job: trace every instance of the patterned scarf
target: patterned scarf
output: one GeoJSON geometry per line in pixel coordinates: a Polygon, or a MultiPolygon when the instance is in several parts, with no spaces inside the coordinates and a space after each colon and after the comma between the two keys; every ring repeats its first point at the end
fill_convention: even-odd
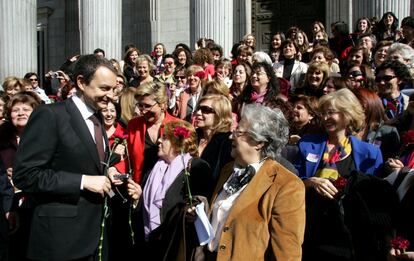
{"type": "Polygon", "coordinates": [[[392,119],[402,114],[403,112],[404,106],[404,102],[402,94],[401,94],[395,99],[391,99],[383,98],[382,100],[385,110],[386,113],[389,119],[392,119]]]}
{"type": "Polygon", "coordinates": [[[336,163],[344,159],[350,155],[352,151],[351,143],[348,137],[345,137],[340,143],[340,144],[335,147],[335,151],[330,155],[328,149],[329,140],[328,142],[323,155],[321,168],[319,168],[315,175],[316,177],[325,178],[336,180],[340,175],[337,169],[336,163]]]}

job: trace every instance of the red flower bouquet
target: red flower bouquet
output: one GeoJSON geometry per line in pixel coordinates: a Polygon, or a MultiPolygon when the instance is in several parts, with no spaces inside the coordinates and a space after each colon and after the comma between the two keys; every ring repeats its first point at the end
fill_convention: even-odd
{"type": "Polygon", "coordinates": [[[407,248],[408,248],[410,244],[408,240],[401,237],[397,237],[393,239],[392,239],[390,243],[391,243],[392,248],[397,249],[404,253],[407,248]]]}

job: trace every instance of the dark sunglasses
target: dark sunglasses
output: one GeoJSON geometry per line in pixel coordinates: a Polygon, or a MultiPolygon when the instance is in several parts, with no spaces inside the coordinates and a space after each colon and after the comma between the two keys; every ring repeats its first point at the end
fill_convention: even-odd
{"type": "Polygon", "coordinates": [[[208,106],[205,106],[201,105],[203,106],[198,106],[196,109],[196,111],[199,111],[200,110],[202,114],[210,114],[215,113],[215,110],[212,108],[208,106]]]}
{"type": "Polygon", "coordinates": [[[349,72],[348,77],[354,77],[355,78],[356,77],[363,76],[362,72],[360,71],[351,71],[353,72],[349,72]]]}
{"type": "Polygon", "coordinates": [[[38,79],[36,78],[29,78],[30,81],[38,81],[38,79]]]}
{"type": "Polygon", "coordinates": [[[180,79],[184,79],[187,77],[185,76],[175,76],[175,79],[178,79],[176,80],[180,79]]]}
{"type": "Polygon", "coordinates": [[[383,80],[384,82],[388,82],[397,77],[398,76],[393,75],[395,76],[389,75],[383,75],[385,76],[380,77],[382,76],[378,76],[375,78],[375,82],[381,82],[383,80]]]}

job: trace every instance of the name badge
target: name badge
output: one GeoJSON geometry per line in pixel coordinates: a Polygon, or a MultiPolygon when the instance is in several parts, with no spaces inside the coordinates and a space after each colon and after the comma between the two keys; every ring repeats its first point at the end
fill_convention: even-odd
{"type": "Polygon", "coordinates": [[[314,163],[317,163],[319,159],[319,155],[311,153],[309,153],[306,158],[306,160],[314,163]]]}

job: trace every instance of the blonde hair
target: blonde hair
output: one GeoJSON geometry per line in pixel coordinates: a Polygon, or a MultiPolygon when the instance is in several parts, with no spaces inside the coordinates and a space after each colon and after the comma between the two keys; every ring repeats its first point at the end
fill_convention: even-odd
{"type": "Polygon", "coordinates": [[[223,95],[227,97],[229,96],[229,89],[226,84],[225,84],[221,81],[214,80],[206,83],[203,90],[203,96],[205,95],[212,94],[216,94],[223,95]]]}
{"type": "Polygon", "coordinates": [[[127,124],[133,117],[135,106],[136,101],[135,98],[136,88],[132,87],[128,87],[130,88],[125,88],[121,93],[120,97],[119,98],[119,102],[121,109],[121,118],[125,120],[127,124]]]}
{"type": "Polygon", "coordinates": [[[222,95],[216,94],[210,94],[201,97],[198,103],[199,105],[204,101],[209,100],[213,101],[212,106],[215,112],[214,126],[212,132],[212,137],[215,133],[224,132],[229,132],[231,129],[233,124],[232,111],[232,106],[230,100],[226,97],[222,95]]]}
{"type": "Polygon", "coordinates": [[[23,82],[20,78],[13,76],[8,76],[10,77],[6,77],[4,82],[3,83],[3,88],[5,91],[10,89],[14,89],[15,87],[19,87],[22,92],[24,86],[23,82]]]}
{"type": "Polygon", "coordinates": [[[153,63],[153,61],[150,56],[146,54],[143,54],[138,56],[135,62],[135,67],[138,67],[139,64],[146,61],[148,64],[148,68],[150,76],[151,75],[153,70],[154,70],[156,66],[153,63]]]}
{"type": "Polygon", "coordinates": [[[327,94],[321,97],[319,101],[319,108],[322,109],[326,105],[330,105],[336,110],[342,113],[348,122],[347,130],[348,134],[355,135],[362,130],[365,126],[365,114],[363,108],[358,99],[349,89],[342,89],[335,92],[327,94]]]}
{"type": "Polygon", "coordinates": [[[166,89],[163,83],[159,82],[151,82],[149,83],[145,83],[141,85],[140,85],[135,94],[135,99],[140,99],[141,97],[153,95],[155,101],[160,105],[162,105],[166,106],[168,101],[168,98],[166,93],[166,89]]]}
{"type": "Polygon", "coordinates": [[[200,72],[204,72],[204,70],[201,66],[197,65],[193,65],[189,66],[185,72],[186,77],[188,77],[195,74],[195,73],[200,72]]]}
{"type": "Polygon", "coordinates": [[[164,136],[168,138],[171,143],[172,147],[178,152],[182,152],[187,153],[194,157],[198,157],[197,136],[194,127],[189,123],[185,121],[179,120],[171,121],[165,124],[164,131],[164,136]],[[174,135],[174,131],[176,127],[182,127],[190,131],[190,137],[186,138],[179,138],[174,135]]]}

